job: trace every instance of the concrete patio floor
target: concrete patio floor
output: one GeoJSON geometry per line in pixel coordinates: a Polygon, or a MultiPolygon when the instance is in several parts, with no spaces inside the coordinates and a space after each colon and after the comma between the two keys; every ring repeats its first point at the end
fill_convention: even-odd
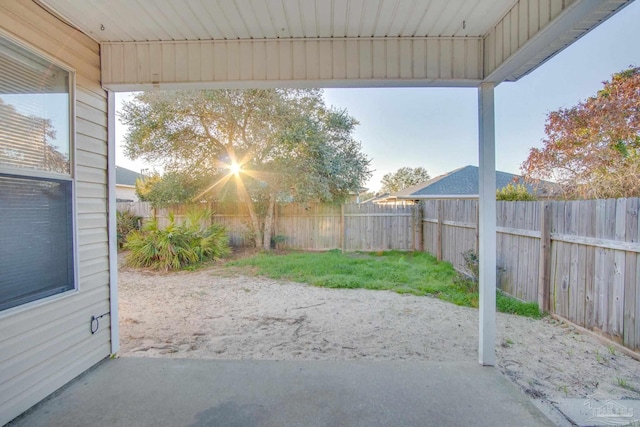
{"type": "Polygon", "coordinates": [[[482,367],[475,363],[385,362],[359,361],[284,361],[121,358],[106,361],[11,423],[11,427],[24,426],[276,426],[544,426],[553,424],[513,385],[494,368],[482,367]]]}

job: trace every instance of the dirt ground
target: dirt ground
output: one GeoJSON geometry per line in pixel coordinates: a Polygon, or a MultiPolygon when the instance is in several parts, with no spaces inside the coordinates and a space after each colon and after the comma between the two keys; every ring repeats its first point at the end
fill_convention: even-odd
{"type": "MultiPolygon", "coordinates": [[[[384,291],[318,288],[309,285],[244,276],[225,267],[214,267],[200,271],[165,274],[121,268],[119,282],[121,356],[218,359],[323,360],[399,360],[476,361],[478,341],[478,310],[459,306],[430,297],[419,297],[384,291]]],[[[501,372],[533,398],[584,397],[597,392],[609,398],[640,398],[640,363],[593,338],[550,318],[539,320],[498,313],[496,349],[498,366],[501,372]]]]}

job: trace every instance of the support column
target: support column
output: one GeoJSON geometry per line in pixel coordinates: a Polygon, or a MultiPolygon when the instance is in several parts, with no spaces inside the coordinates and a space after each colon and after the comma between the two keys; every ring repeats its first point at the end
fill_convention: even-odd
{"type": "Polygon", "coordinates": [[[109,264],[110,314],[111,348],[111,354],[116,354],[119,350],[118,296],[118,270],[117,253],[118,249],[117,244],[116,215],[116,196],[115,187],[116,179],[115,174],[116,170],[115,157],[116,153],[115,128],[116,119],[115,104],[115,92],[108,91],[107,125],[108,135],[107,167],[108,183],[108,230],[109,264]]]}
{"type": "Polygon", "coordinates": [[[479,217],[479,360],[480,364],[487,366],[495,366],[496,313],[496,187],[495,148],[494,83],[482,83],[479,88],[479,217]]]}

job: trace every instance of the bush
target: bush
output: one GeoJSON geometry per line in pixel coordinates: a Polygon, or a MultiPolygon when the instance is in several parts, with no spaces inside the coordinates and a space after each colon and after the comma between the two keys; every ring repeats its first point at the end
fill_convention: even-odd
{"type": "Polygon", "coordinates": [[[515,185],[509,183],[508,185],[496,191],[496,200],[501,201],[535,201],[536,197],[528,191],[527,187],[523,184],[519,184],[515,185]]]}
{"type": "Polygon", "coordinates": [[[187,219],[181,223],[177,223],[174,216],[170,214],[168,227],[161,229],[158,225],[157,220],[150,220],[141,231],[134,231],[129,235],[125,244],[125,248],[131,251],[127,259],[127,265],[134,267],[148,267],[167,271],[180,269],[210,260],[216,260],[231,253],[228,243],[229,238],[225,228],[217,224],[206,226],[205,222],[210,216],[210,212],[206,210],[202,211],[190,211],[187,215],[187,219]]]}
{"type": "MultiPolygon", "coordinates": [[[[464,272],[458,272],[458,276],[454,278],[454,286],[465,294],[459,300],[452,300],[457,304],[478,307],[479,303],[479,255],[473,250],[469,250],[462,253],[464,261],[464,272]]],[[[525,302],[511,296],[496,288],[496,309],[501,312],[536,318],[540,318],[543,314],[539,309],[537,303],[525,302]]]]}
{"type": "Polygon", "coordinates": [[[469,292],[478,292],[479,274],[479,261],[478,254],[473,250],[468,250],[460,254],[463,256],[465,267],[463,272],[458,272],[457,277],[454,278],[454,284],[465,289],[469,292]]]}
{"type": "Polygon", "coordinates": [[[117,244],[119,249],[122,249],[125,242],[129,234],[134,231],[140,230],[141,217],[136,215],[129,211],[116,211],[117,235],[117,244]]]}
{"type": "Polygon", "coordinates": [[[151,203],[154,208],[164,207],[172,204],[192,202],[194,197],[203,187],[207,185],[207,181],[202,177],[196,177],[187,174],[175,172],[167,172],[162,176],[156,173],[136,181],[136,193],[141,201],[147,201],[151,203]]]}

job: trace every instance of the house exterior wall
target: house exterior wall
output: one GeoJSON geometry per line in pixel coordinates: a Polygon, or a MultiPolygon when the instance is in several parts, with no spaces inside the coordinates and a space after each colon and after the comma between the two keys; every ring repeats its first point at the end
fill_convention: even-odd
{"type": "Polygon", "coordinates": [[[134,186],[120,185],[116,185],[115,190],[116,196],[116,200],[130,200],[134,202],[138,202],[139,200],[134,186]]]}
{"type": "Polygon", "coordinates": [[[74,69],[76,73],[75,98],[75,136],[73,140],[75,161],[76,256],[78,273],[76,290],[0,312],[0,426],[5,424],[110,354],[110,323],[108,317],[101,319],[98,331],[92,335],[90,328],[91,316],[109,312],[109,267],[107,207],[107,97],[100,83],[100,55],[99,44],[52,16],[33,1],[0,1],[0,31],[9,37],[19,40],[74,69]]]}

